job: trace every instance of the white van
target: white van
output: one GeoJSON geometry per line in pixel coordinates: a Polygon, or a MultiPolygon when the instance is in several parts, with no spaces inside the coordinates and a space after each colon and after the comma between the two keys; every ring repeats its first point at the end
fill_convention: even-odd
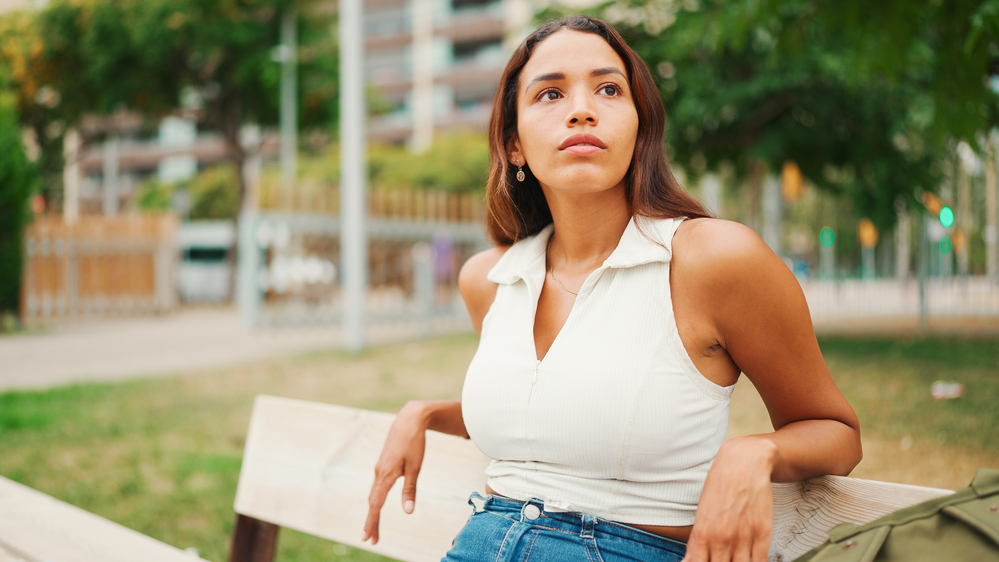
{"type": "Polygon", "coordinates": [[[182,303],[222,303],[230,300],[230,293],[232,273],[228,257],[235,239],[235,227],[231,221],[218,220],[216,221],[190,221],[181,224],[176,240],[181,259],[177,270],[177,285],[182,303]]]}

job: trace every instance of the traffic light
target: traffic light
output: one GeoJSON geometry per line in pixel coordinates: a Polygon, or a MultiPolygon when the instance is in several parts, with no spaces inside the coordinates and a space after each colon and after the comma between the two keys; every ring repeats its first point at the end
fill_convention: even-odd
{"type": "Polygon", "coordinates": [[[955,221],[955,217],[954,212],[951,207],[945,205],[940,208],[938,217],[941,224],[944,228],[949,228],[953,225],[955,221]]]}
{"type": "Polygon", "coordinates": [[[876,246],[878,238],[878,233],[877,229],[871,220],[867,218],[862,218],[858,225],[858,236],[862,247],[868,249],[873,248],[876,246]]]}
{"type": "Polygon", "coordinates": [[[783,165],[781,175],[781,180],[782,194],[786,202],[791,203],[797,201],[802,195],[804,188],[804,179],[801,171],[797,164],[792,161],[786,161],[783,165]]]}
{"type": "Polygon", "coordinates": [[[835,233],[833,229],[829,226],[825,226],[820,230],[819,237],[819,241],[822,246],[828,248],[832,247],[835,242],[835,233]]]}
{"type": "Polygon", "coordinates": [[[953,244],[950,238],[945,236],[939,241],[939,249],[942,254],[947,255],[951,252],[953,248],[953,244]]]}

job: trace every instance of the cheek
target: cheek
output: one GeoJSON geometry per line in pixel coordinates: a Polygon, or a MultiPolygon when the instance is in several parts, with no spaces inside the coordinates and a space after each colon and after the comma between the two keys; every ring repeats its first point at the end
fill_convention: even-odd
{"type": "Polygon", "coordinates": [[[523,118],[518,119],[518,136],[525,159],[529,162],[539,163],[545,159],[548,152],[547,148],[552,142],[545,136],[543,132],[553,130],[548,117],[543,115],[522,114],[523,118]]]}
{"type": "Polygon", "coordinates": [[[639,126],[637,112],[632,112],[627,119],[628,126],[625,133],[630,141],[631,149],[628,151],[629,155],[628,162],[630,166],[631,157],[637,144],[638,124],[639,126]]]}

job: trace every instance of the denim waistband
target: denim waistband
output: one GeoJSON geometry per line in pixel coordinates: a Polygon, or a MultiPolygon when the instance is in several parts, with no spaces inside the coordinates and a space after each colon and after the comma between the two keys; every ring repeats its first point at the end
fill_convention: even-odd
{"type": "Polygon", "coordinates": [[[562,512],[544,511],[544,500],[533,498],[524,502],[501,496],[490,494],[484,497],[474,491],[467,502],[473,507],[473,512],[490,512],[519,522],[592,537],[599,539],[602,534],[642,543],[653,547],[667,549],[683,556],[686,548],[685,543],[648,532],[626,524],[576,512],[562,512]],[[483,501],[481,508],[472,501],[476,499],[483,501]]]}

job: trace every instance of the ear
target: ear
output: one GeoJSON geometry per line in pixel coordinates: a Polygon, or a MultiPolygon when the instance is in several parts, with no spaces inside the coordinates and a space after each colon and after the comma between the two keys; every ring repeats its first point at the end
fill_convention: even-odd
{"type": "Polygon", "coordinates": [[[523,155],[518,135],[514,134],[508,141],[505,146],[507,159],[510,164],[516,166],[522,166],[527,164],[526,159],[523,155]],[[518,160],[520,164],[516,164],[518,160]]]}

